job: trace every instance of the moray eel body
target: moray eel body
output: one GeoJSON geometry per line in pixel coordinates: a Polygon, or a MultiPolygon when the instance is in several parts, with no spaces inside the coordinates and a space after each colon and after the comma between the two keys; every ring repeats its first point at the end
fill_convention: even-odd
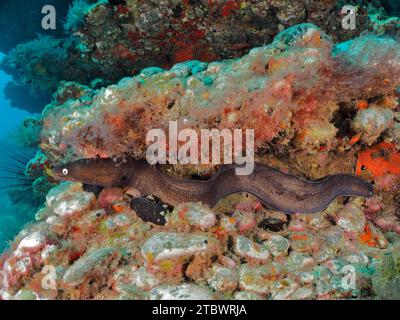
{"type": "Polygon", "coordinates": [[[250,193],[259,198],[262,203],[273,209],[290,214],[295,213],[315,213],[325,209],[337,196],[353,196],[370,197],[373,193],[372,185],[355,176],[344,174],[330,176],[323,180],[314,182],[305,180],[298,177],[286,174],[267,166],[256,164],[253,173],[247,176],[240,176],[235,174],[236,165],[228,165],[221,167],[217,174],[209,180],[205,181],[175,178],[163,172],[156,166],[151,166],[146,161],[132,160],[117,165],[112,159],[83,159],[63,166],[53,168],[53,176],[60,180],[78,181],[86,184],[105,187],[133,187],[147,195],[155,195],[162,201],[173,206],[182,202],[201,202],[212,207],[222,198],[233,193],[242,192],[250,193]]]}

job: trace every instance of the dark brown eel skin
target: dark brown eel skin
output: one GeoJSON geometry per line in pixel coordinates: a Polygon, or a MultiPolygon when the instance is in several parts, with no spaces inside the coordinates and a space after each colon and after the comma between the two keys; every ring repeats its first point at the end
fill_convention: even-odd
{"type": "Polygon", "coordinates": [[[325,209],[337,196],[352,196],[371,197],[373,193],[373,188],[371,184],[355,176],[344,174],[332,175],[320,181],[308,181],[298,177],[283,173],[278,170],[264,165],[256,164],[252,174],[245,176],[235,175],[235,165],[228,165],[222,166],[216,175],[207,181],[175,178],[165,173],[156,166],[151,166],[145,161],[131,159],[123,163],[117,164],[111,159],[95,158],[97,159],[83,159],[64,165],[53,168],[53,174],[55,178],[61,180],[78,181],[90,185],[105,187],[134,187],[146,195],[153,195],[157,197],[163,202],[173,206],[182,202],[201,202],[212,207],[222,198],[233,193],[244,192],[254,195],[265,205],[273,209],[290,214],[297,213],[315,213],[325,209]]]}

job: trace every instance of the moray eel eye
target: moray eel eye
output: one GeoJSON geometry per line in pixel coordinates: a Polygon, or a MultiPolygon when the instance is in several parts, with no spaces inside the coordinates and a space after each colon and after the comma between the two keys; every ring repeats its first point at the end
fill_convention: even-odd
{"type": "Polygon", "coordinates": [[[64,168],[62,171],[63,175],[66,176],[68,175],[68,169],[64,168]]]}

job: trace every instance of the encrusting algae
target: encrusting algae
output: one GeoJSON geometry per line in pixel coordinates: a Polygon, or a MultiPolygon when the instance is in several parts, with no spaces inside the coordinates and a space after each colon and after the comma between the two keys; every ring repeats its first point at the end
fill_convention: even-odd
{"type": "MultiPolygon", "coordinates": [[[[44,206],[36,213],[36,221],[23,229],[0,259],[0,299],[327,299],[398,298],[400,223],[400,142],[399,125],[400,47],[397,41],[389,37],[366,35],[338,44],[316,26],[307,23],[293,26],[279,33],[271,44],[253,49],[241,58],[213,62],[185,61],[168,68],[145,68],[135,76],[122,79],[116,84],[97,89],[75,82],[63,82],[41,114],[39,142],[41,153],[30,163],[29,168],[39,168],[39,175],[54,185],[46,194],[44,206]],[[255,129],[256,171],[243,185],[230,176],[220,185],[216,176],[212,195],[201,197],[198,187],[208,189],[210,178],[218,169],[215,165],[164,165],[157,175],[140,177],[137,184],[128,180],[146,169],[132,165],[144,160],[147,146],[146,133],[153,128],[167,129],[169,121],[177,121],[179,129],[255,129]],[[353,285],[344,285],[343,276],[352,271],[353,285]],[[177,188],[177,181],[188,183],[196,190],[177,188]],[[321,190],[306,192],[309,187],[325,186],[321,190]],[[265,191],[262,196],[248,186],[265,191]],[[73,181],[59,182],[59,178],[68,179],[68,173],[73,181]],[[225,195],[224,189],[236,187],[225,195]],[[280,195],[272,202],[271,194],[280,195]]],[[[118,54],[131,58],[124,48],[118,46],[118,54]]],[[[147,170],[159,170],[145,163],[147,170]]],[[[227,16],[236,7],[224,11],[227,16]]]]}
{"type": "Polygon", "coordinates": [[[151,72],[144,70],[137,76],[121,80],[118,85],[109,86],[98,91],[83,91],[80,96],[65,100],[56,100],[45,108],[43,115],[43,125],[40,147],[54,160],[70,161],[80,157],[88,158],[121,156],[127,153],[143,159],[146,149],[146,133],[154,127],[167,131],[170,121],[178,121],[178,130],[190,128],[195,129],[255,129],[255,147],[259,150],[272,143],[288,148],[289,143],[294,143],[291,152],[305,150],[309,152],[330,151],[339,147],[341,142],[336,140],[337,130],[332,121],[341,103],[350,103],[353,99],[368,98],[392,94],[399,83],[397,75],[400,68],[400,50],[396,41],[386,38],[367,36],[334,46],[324,33],[314,26],[309,24],[296,26],[281,33],[271,45],[251,50],[249,54],[239,59],[207,64],[199,69],[200,61],[193,61],[177,64],[171,70],[151,72]]]}

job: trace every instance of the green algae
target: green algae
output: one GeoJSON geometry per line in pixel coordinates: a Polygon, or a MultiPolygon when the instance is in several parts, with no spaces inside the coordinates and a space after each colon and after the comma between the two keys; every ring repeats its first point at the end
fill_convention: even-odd
{"type": "Polygon", "coordinates": [[[382,262],[377,266],[376,271],[373,277],[372,281],[374,289],[376,294],[379,299],[396,300],[400,298],[400,242],[396,242],[393,246],[392,251],[384,255],[382,262]]]}

